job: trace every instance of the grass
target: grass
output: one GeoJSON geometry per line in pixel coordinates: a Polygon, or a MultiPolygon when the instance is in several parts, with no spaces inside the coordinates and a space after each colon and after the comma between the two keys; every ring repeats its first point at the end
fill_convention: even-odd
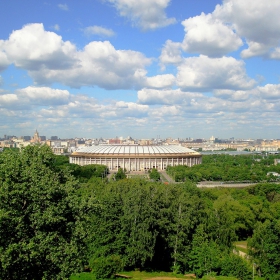
{"type": "MultiPolygon", "coordinates": [[[[178,279],[183,279],[188,280],[193,279],[180,274],[174,274],[171,272],[158,272],[134,271],[130,271],[128,272],[120,272],[119,274],[130,276],[132,280],[150,280],[156,278],[159,280],[162,279],[168,280],[167,277],[171,280],[178,279]]],[[[69,280],[96,280],[94,274],[90,273],[79,273],[81,274],[72,275],[69,280]]],[[[236,280],[238,279],[234,277],[216,276],[205,276],[201,279],[206,280],[236,280]]],[[[126,280],[123,278],[115,278],[117,279],[126,280]]]]}
{"type": "Polygon", "coordinates": [[[238,279],[234,277],[218,276],[205,276],[201,279],[206,280],[236,280],[238,279]]]}
{"type": "Polygon", "coordinates": [[[182,278],[186,279],[187,278],[182,275],[178,274],[179,275],[176,275],[171,272],[157,272],[135,271],[131,271],[127,272],[123,272],[119,273],[122,274],[133,277],[130,279],[136,280],[149,279],[159,277],[166,277],[182,279],[182,278]]]}
{"type": "Polygon", "coordinates": [[[95,275],[91,273],[89,273],[83,272],[83,273],[72,275],[70,278],[70,280],[96,280],[95,275]]]}
{"type": "Polygon", "coordinates": [[[238,242],[234,242],[234,247],[235,245],[236,249],[244,253],[248,254],[247,241],[236,241],[238,242]]]}

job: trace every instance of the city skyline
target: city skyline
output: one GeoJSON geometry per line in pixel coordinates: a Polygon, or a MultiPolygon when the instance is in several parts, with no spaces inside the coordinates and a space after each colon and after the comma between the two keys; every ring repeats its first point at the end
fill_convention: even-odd
{"type": "Polygon", "coordinates": [[[279,139],[280,117],[280,34],[280,1],[248,0],[152,0],[148,1],[130,0],[86,0],[82,4],[75,1],[45,1],[29,0],[21,2],[12,0],[0,2],[0,15],[3,23],[0,28],[0,135],[33,135],[36,129],[46,135],[57,135],[61,138],[72,138],[80,136],[85,138],[98,137],[111,138],[115,135],[126,137],[130,135],[136,138],[154,138],[159,135],[163,138],[209,138],[213,135],[219,138],[279,139]]]}

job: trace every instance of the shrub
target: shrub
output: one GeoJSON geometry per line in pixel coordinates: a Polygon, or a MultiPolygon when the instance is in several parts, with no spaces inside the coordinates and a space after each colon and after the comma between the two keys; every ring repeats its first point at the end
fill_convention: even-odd
{"type": "Polygon", "coordinates": [[[91,267],[96,277],[96,279],[102,279],[113,278],[115,273],[118,271],[122,270],[122,262],[120,256],[113,255],[111,256],[105,257],[101,257],[93,260],[90,264],[91,267]]]}

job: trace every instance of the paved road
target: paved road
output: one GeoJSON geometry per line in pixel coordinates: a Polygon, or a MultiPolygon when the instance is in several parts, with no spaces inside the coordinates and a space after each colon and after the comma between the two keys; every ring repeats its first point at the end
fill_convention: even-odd
{"type": "MultiPolygon", "coordinates": [[[[198,183],[197,186],[199,188],[213,188],[217,187],[234,188],[242,188],[254,185],[257,183],[233,183],[215,182],[204,182],[202,183],[198,183]]],[[[167,174],[165,170],[159,172],[165,177],[165,179],[170,183],[179,183],[177,182],[176,182],[167,174]]]]}
{"type": "Polygon", "coordinates": [[[161,170],[163,171],[159,171],[163,176],[169,183],[175,183],[175,181],[167,174],[165,170],[161,170]]]}
{"type": "Polygon", "coordinates": [[[251,186],[257,184],[255,183],[231,183],[233,184],[227,183],[215,182],[211,183],[213,182],[209,183],[198,183],[197,186],[199,188],[213,188],[217,187],[234,188],[242,188],[251,186]]]}

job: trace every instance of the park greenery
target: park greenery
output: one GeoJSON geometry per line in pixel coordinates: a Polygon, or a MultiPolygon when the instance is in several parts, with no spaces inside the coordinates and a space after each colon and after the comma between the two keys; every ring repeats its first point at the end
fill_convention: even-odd
{"type": "MultiPolygon", "coordinates": [[[[191,170],[201,174],[201,178],[206,180],[215,170],[222,178],[235,167],[237,174],[242,164],[252,175],[262,173],[261,169],[277,171],[278,165],[273,168],[273,158],[260,158],[260,162],[252,158],[245,158],[221,156],[206,156],[201,167],[175,167],[167,171],[172,175],[181,170],[185,171],[184,182],[175,184],[163,184],[154,179],[128,178],[108,179],[104,177],[108,172],[107,167],[99,165],[79,166],[68,163],[67,157],[53,155],[49,147],[33,145],[20,150],[6,150],[0,154],[0,279],[82,279],[105,279],[113,277],[116,273],[125,274],[134,271],[160,272],[171,273],[176,277],[188,273],[194,273],[198,278],[217,277],[235,277],[230,279],[252,279],[252,267],[256,277],[267,279],[280,279],[280,185],[262,177],[255,185],[243,189],[227,188],[200,189],[196,187],[197,177],[186,175],[191,170]],[[246,256],[240,256],[236,241],[242,241],[246,249],[246,256]],[[215,159],[214,164],[210,162],[215,159]]],[[[242,178],[235,174],[235,178],[242,178]]]]}
{"type": "Polygon", "coordinates": [[[280,174],[280,164],[276,165],[274,163],[274,159],[279,159],[279,155],[268,155],[264,154],[254,155],[235,155],[235,156],[224,154],[219,155],[207,155],[203,156],[202,164],[190,167],[181,165],[172,167],[170,166],[167,167],[167,173],[174,178],[175,182],[193,181],[191,182],[210,181],[220,181],[243,182],[258,182],[275,181],[279,179],[278,177],[273,175],[272,173],[268,176],[268,172],[275,172],[280,174]]]}

